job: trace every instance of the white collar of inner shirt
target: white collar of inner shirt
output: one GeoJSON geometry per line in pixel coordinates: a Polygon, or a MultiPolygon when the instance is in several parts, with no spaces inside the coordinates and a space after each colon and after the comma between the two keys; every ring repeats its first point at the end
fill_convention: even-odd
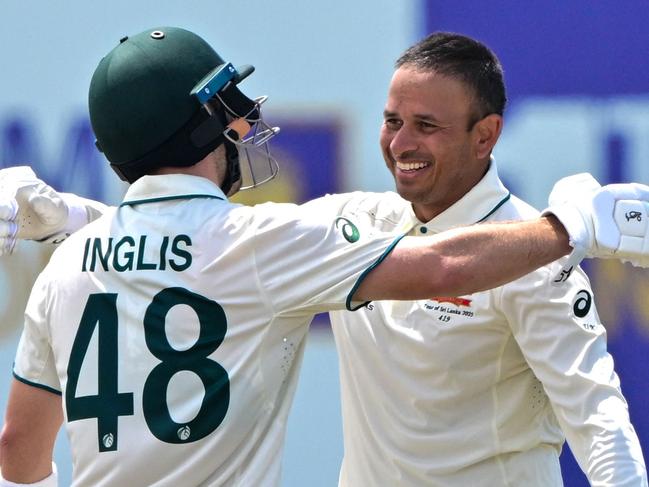
{"type": "Polygon", "coordinates": [[[461,225],[468,225],[480,222],[486,219],[510,198],[510,193],[500,180],[498,176],[497,166],[494,158],[492,156],[488,171],[478,183],[457,202],[428,222],[423,223],[418,220],[411,209],[412,227],[416,235],[433,234],[461,225]]]}
{"type": "Polygon", "coordinates": [[[227,198],[223,192],[217,185],[205,178],[197,176],[182,174],[168,174],[166,175],[148,175],[142,177],[130,185],[124,197],[122,205],[128,205],[172,199],[182,199],[198,197],[204,197],[220,199],[227,202],[227,198]]]}

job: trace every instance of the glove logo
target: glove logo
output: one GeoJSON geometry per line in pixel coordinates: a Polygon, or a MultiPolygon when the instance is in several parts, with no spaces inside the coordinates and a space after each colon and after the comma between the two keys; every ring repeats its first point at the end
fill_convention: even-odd
{"type": "Polygon", "coordinates": [[[628,222],[632,219],[634,219],[638,221],[638,222],[642,222],[642,213],[638,211],[630,211],[624,214],[627,221],[628,222]]]}
{"type": "Polygon", "coordinates": [[[338,228],[340,222],[343,222],[341,229],[344,237],[349,243],[353,243],[359,240],[360,236],[360,233],[355,224],[348,219],[343,217],[338,217],[335,221],[335,227],[338,228]]]}
{"type": "Polygon", "coordinates": [[[577,294],[573,306],[573,311],[575,315],[580,318],[584,318],[589,312],[591,308],[592,304],[592,295],[586,290],[580,290],[577,294]]]}
{"type": "Polygon", "coordinates": [[[574,269],[574,266],[570,266],[570,267],[566,269],[562,269],[560,273],[555,278],[552,283],[559,284],[566,281],[567,281],[571,274],[574,269]]]}

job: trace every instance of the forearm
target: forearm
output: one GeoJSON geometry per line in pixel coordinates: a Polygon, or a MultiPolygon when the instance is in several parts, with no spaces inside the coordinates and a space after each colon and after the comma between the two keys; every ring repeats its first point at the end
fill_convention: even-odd
{"type": "Polygon", "coordinates": [[[52,474],[52,454],[47,452],[47,447],[40,450],[34,450],[29,443],[7,439],[7,436],[3,430],[0,461],[0,478],[3,480],[8,480],[16,483],[29,484],[36,482],[48,477],[52,474]]]}
{"type": "Polygon", "coordinates": [[[23,482],[14,482],[10,480],[5,479],[0,470],[0,487],[58,487],[58,473],[56,465],[53,461],[51,464],[50,473],[46,476],[34,482],[25,483],[23,482]]]}
{"type": "Polygon", "coordinates": [[[57,434],[63,419],[61,400],[59,395],[25,384],[13,379],[5,418],[5,422],[0,439],[0,468],[3,478],[18,483],[34,483],[46,478],[52,474],[52,454],[57,434]]]}
{"type": "Polygon", "coordinates": [[[568,243],[568,237],[563,226],[551,216],[530,221],[511,223],[485,224],[453,231],[454,235],[450,235],[439,242],[438,251],[442,258],[442,266],[448,274],[455,277],[452,281],[454,294],[467,294],[496,287],[520,277],[569,253],[571,249],[568,243]]]}
{"type": "Polygon", "coordinates": [[[355,294],[355,299],[362,300],[399,299],[424,299],[438,295],[464,295],[496,287],[518,278],[569,253],[571,249],[565,228],[552,215],[530,221],[520,222],[485,224],[451,230],[432,237],[406,237],[389,256],[367,276],[355,294]]]}

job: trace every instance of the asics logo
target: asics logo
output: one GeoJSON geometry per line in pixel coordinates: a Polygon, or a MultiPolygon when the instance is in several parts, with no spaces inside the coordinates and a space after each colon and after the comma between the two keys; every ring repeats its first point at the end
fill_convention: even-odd
{"type": "Polygon", "coordinates": [[[338,217],[335,221],[335,227],[339,229],[339,223],[344,237],[348,242],[353,243],[359,240],[360,236],[360,233],[355,224],[348,219],[343,217],[338,217]]]}

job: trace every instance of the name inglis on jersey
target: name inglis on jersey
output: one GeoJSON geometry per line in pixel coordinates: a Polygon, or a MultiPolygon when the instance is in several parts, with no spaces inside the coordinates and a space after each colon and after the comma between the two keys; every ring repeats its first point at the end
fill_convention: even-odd
{"type": "Polygon", "coordinates": [[[167,266],[171,269],[179,272],[188,269],[192,262],[192,254],[186,249],[192,245],[191,238],[187,235],[181,234],[173,237],[164,236],[161,241],[155,244],[148,240],[146,235],[134,236],[125,236],[120,238],[112,237],[105,239],[94,237],[86,239],[82,264],[82,272],[99,270],[100,267],[105,271],[114,270],[118,272],[137,270],[166,270],[167,266]],[[154,244],[159,250],[156,260],[146,260],[145,255],[152,256],[156,254],[149,250],[154,244]]]}

